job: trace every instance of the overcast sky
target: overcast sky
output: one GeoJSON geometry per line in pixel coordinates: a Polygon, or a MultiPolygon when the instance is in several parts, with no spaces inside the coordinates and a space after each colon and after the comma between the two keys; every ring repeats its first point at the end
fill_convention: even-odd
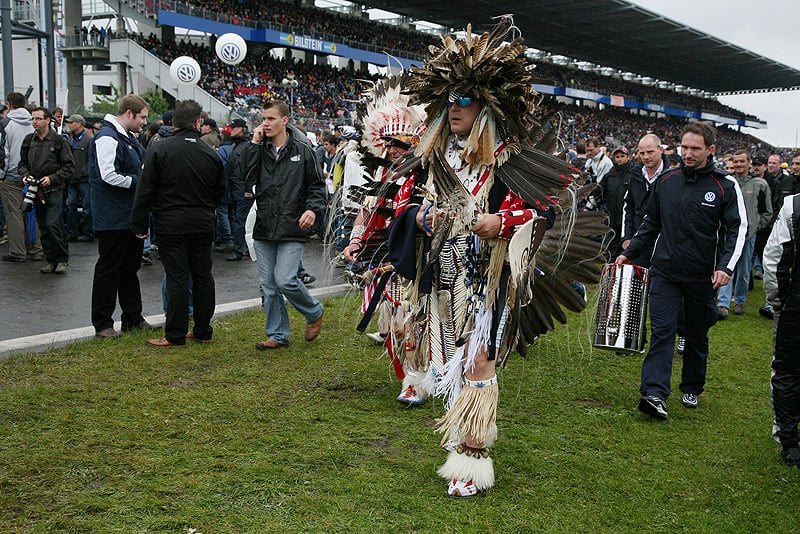
{"type": "MultiPolygon", "coordinates": [[[[800,70],[800,0],[628,0],[633,3],[714,36],[800,70]]],[[[792,91],[738,96],[720,97],[722,102],[742,111],[755,115],[768,123],[768,130],[746,129],[742,130],[777,146],[797,147],[800,142],[800,91],[792,91]]],[[[741,72],[741,76],[747,76],[748,72],[741,72]]]]}

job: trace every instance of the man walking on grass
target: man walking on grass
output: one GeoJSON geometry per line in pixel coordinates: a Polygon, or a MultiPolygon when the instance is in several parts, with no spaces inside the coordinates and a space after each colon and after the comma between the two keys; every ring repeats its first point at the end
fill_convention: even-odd
{"type": "Polygon", "coordinates": [[[716,170],[713,159],[716,133],[712,127],[698,122],[686,125],[681,136],[683,165],[665,173],[655,182],[643,221],[627,247],[616,260],[616,264],[630,263],[652,248],[650,291],[650,310],[651,328],[650,349],[642,365],[639,411],[658,419],[667,419],[666,400],[669,396],[674,347],[680,309],[683,308],[686,326],[681,385],[682,403],[686,408],[696,408],[705,383],[708,352],[708,330],[719,319],[714,298],[715,291],[729,282],[735,266],[742,252],[747,231],[747,216],[740,188],[736,180],[716,170]]]}

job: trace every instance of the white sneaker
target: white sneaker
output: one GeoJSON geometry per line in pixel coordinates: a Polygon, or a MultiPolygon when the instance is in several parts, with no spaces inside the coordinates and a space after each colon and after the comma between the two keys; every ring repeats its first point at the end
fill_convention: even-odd
{"type": "Polygon", "coordinates": [[[697,408],[699,403],[698,396],[694,394],[688,393],[684,393],[681,399],[681,403],[687,408],[697,408]]]}
{"type": "Polygon", "coordinates": [[[481,491],[473,484],[472,480],[465,481],[458,479],[454,479],[449,483],[448,490],[448,495],[456,497],[470,497],[478,494],[481,491]]]}
{"type": "Polygon", "coordinates": [[[421,397],[417,392],[414,386],[410,385],[396,398],[399,402],[410,405],[420,405],[425,402],[425,398],[421,397]]]}
{"type": "Polygon", "coordinates": [[[375,343],[380,345],[384,345],[387,335],[379,332],[374,332],[372,333],[366,333],[366,337],[375,343]]]}

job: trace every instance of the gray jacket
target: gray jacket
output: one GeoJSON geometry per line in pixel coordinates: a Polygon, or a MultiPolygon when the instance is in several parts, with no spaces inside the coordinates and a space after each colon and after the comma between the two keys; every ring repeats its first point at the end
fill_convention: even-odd
{"type": "Polygon", "coordinates": [[[748,222],[747,238],[750,239],[757,231],[768,226],[772,220],[773,214],[770,188],[765,180],[761,178],[749,175],[742,176],[732,175],[738,182],[741,188],[747,214],[748,222]]]}
{"type": "Polygon", "coordinates": [[[6,126],[5,155],[6,167],[3,175],[3,179],[17,182],[21,181],[21,177],[18,171],[18,167],[20,160],[22,142],[27,135],[33,133],[34,129],[32,125],[31,114],[24,108],[10,110],[7,116],[10,120],[6,126]]]}

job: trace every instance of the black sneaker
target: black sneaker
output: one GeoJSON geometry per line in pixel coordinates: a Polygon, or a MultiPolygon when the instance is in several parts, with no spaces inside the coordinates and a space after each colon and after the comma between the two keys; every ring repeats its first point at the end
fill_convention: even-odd
{"type": "Polygon", "coordinates": [[[782,450],[782,458],[785,464],[789,467],[800,467],[800,449],[797,446],[782,450]]]}
{"type": "Polygon", "coordinates": [[[304,274],[300,278],[304,285],[309,285],[314,283],[316,279],[315,277],[307,273],[302,273],[304,274]]]}
{"type": "Polygon", "coordinates": [[[656,396],[645,396],[640,399],[638,407],[639,411],[652,417],[664,420],[667,419],[668,415],[664,400],[656,396]]]}
{"type": "Polygon", "coordinates": [[[774,312],[772,308],[767,306],[763,306],[759,308],[759,315],[768,319],[773,320],[774,318],[774,312]]]}
{"type": "Polygon", "coordinates": [[[240,261],[243,259],[243,255],[235,252],[230,255],[226,257],[226,261],[240,261]]]}
{"type": "Polygon", "coordinates": [[[150,253],[144,253],[142,256],[142,265],[145,266],[153,265],[153,261],[150,253]]]}

